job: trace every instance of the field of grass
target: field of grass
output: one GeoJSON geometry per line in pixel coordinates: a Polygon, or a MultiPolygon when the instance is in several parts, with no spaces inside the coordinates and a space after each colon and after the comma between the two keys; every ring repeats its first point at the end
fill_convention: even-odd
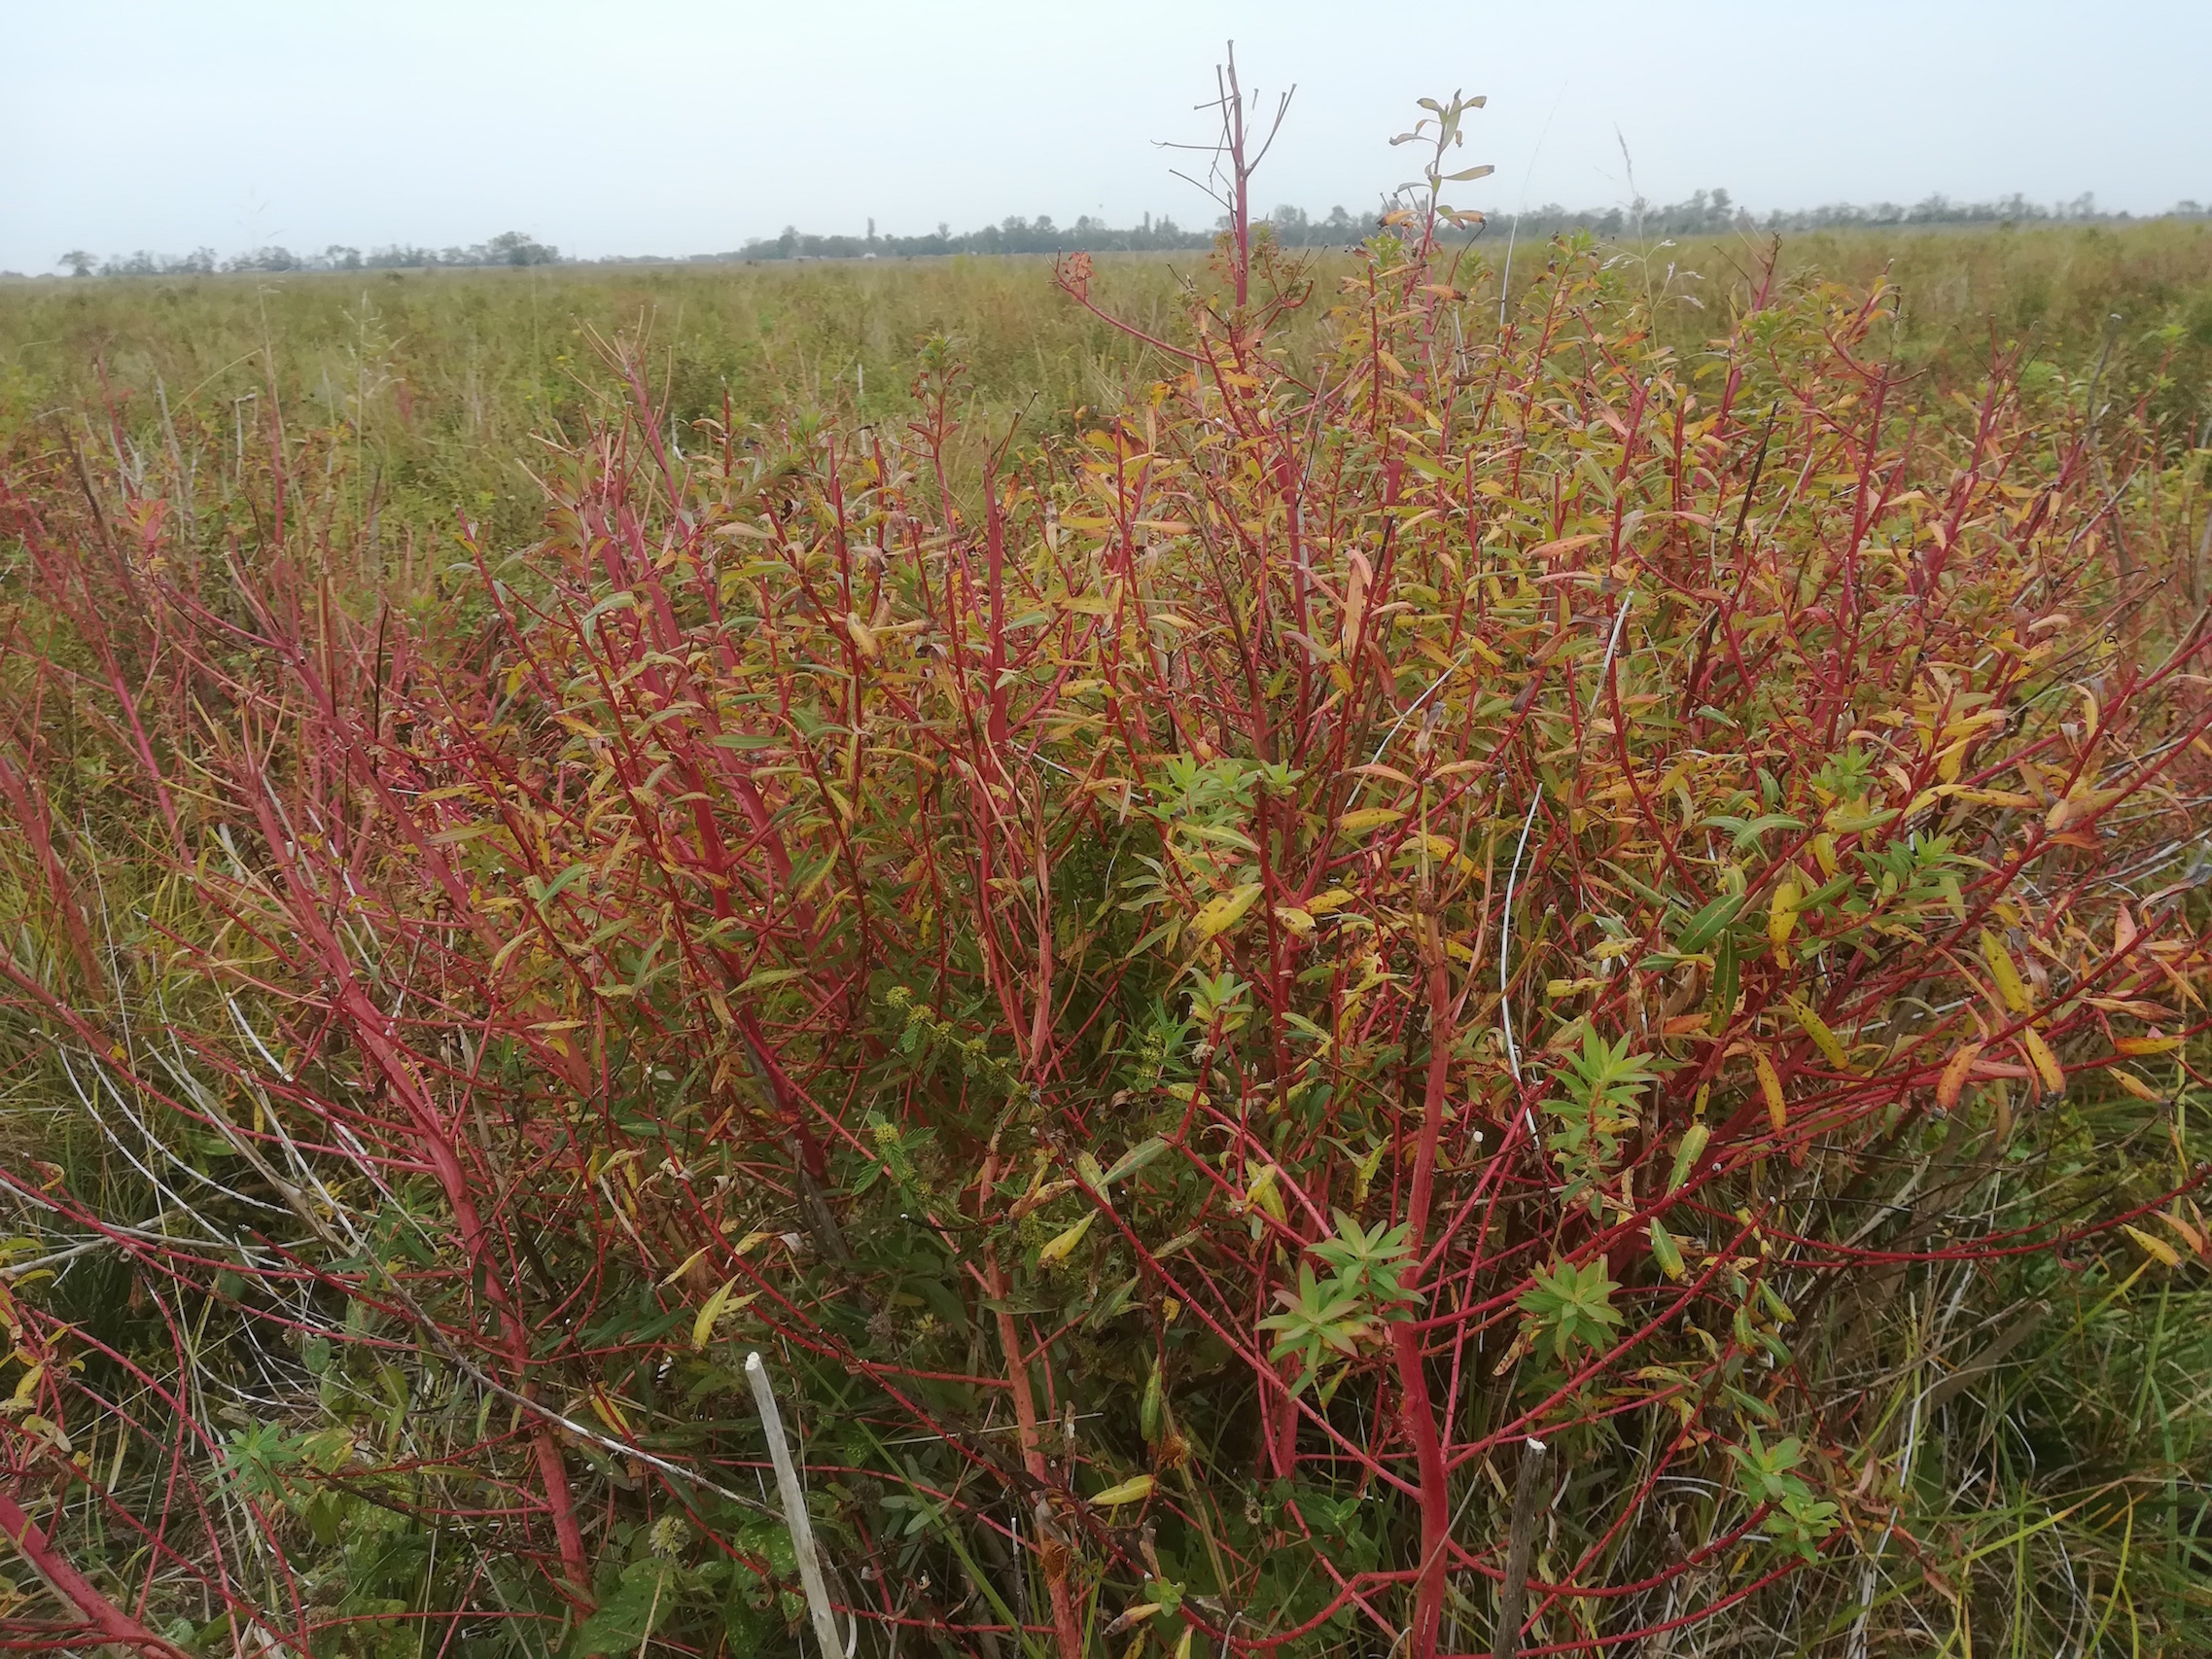
{"type": "Polygon", "coordinates": [[[458,271],[0,283],[0,1643],[160,1655],[793,1654],[1433,1659],[1445,1653],[2184,1656],[2212,1650],[2212,1242],[2205,1217],[2212,778],[2212,226],[1912,232],[1637,248],[1520,242],[1431,246],[1421,222],[1326,255],[458,271]],[[823,1573],[808,1573],[757,1401],[769,1388],[795,1435],[823,1573]]]}
{"type": "MultiPolygon", "coordinates": [[[[436,271],[258,277],[60,279],[0,284],[0,441],[59,413],[78,423],[110,406],[139,446],[167,445],[163,418],[209,433],[208,466],[221,460],[214,441],[271,397],[294,428],[346,431],[354,479],[339,513],[376,524],[373,546],[470,514],[505,540],[528,536],[539,519],[532,435],[576,425],[602,396],[601,341],[634,338],[672,419],[759,419],[795,404],[875,420],[905,412],[920,341],[939,335],[957,341],[981,415],[1001,425],[1020,412],[1032,432],[1068,431],[1075,409],[1114,407],[1155,366],[1125,336],[1059,300],[1041,258],[963,259],[781,267],[721,266],[436,271]]],[[[1863,286],[1885,274],[1898,293],[1899,325],[1884,345],[1901,364],[1947,382],[1972,382],[1998,342],[2019,342],[2072,371],[2110,351],[2107,390],[2123,399],[2163,380],[2160,402],[2179,420],[2212,420],[2212,224],[2159,223],[2136,228],[1806,234],[1781,245],[1781,268],[1863,286]]],[[[1686,348],[1721,328],[1768,250],[1756,240],[1656,247],[1639,278],[1657,298],[1663,335],[1686,348]]],[[[1157,337],[1178,313],[1185,285],[1212,280],[1196,255],[1102,258],[1098,289],[1111,309],[1157,337]]],[[[1492,224],[1468,259],[1502,267],[1508,226],[1492,224]]],[[[1543,245],[1519,245],[1517,289],[1543,267],[1543,245]]],[[[1293,322],[1289,343],[1311,345],[1327,326],[1316,311],[1293,322]]],[[[1318,254],[1314,268],[1325,283],[1352,268],[1349,256],[1318,254]]]]}

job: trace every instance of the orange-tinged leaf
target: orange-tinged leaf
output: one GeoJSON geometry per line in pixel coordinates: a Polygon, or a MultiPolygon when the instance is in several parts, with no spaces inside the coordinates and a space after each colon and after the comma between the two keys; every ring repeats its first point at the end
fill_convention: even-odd
{"type": "Polygon", "coordinates": [[[1981,1041],[1965,1042],[1952,1054],[1942,1075],[1937,1091],[1938,1104],[1947,1112],[1955,1107],[1965,1082],[1984,1045],[1981,1041]]]}
{"type": "Polygon", "coordinates": [[[1599,537],[1595,534],[1583,534],[1541,544],[1530,549],[1527,556],[1537,559],[1557,558],[1598,541],[1599,537]]]}
{"type": "Polygon", "coordinates": [[[2212,1242],[2203,1231],[2172,1213],[2160,1213],[2159,1218],[2162,1221],[2181,1238],[2193,1253],[2201,1257],[2212,1256],[2212,1242]]]}
{"type": "Polygon", "coordinates": [[[1340,620],[1340,648],[1348,657],[1357,647],[1365,612],[1367,588],[1372,577],[1371,568],[1363,555],[1353,551],[1349,560],[1350,570],[1346,585],[1346,597],[1340,620]]]}
{"type": "Polygon", "coordinates": [[[2115,1041],[2115,1048],[2124,1055],[2136,1056],[2154,1055],[2177,1050],[2184,1045],[2184,1039],[2155,1033],[2145,1036],[2119,1037],[2115,1041]]]}

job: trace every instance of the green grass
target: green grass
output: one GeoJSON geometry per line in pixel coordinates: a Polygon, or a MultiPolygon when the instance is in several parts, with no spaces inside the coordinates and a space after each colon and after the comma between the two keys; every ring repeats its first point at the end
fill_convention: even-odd
{"type": "MultiPolygon", "coordinates": [[[[109,396],[122,402],[126,429],[152,435],[165,395],[170,414],[232,439],[258,402],[275,396],[292,427],[352,427],[386,523],[423,528],[463,510],[502,536],[525,535],[538,516],[532,434],[575,425],[605,380],[599,354],[616,337],[637,341],[675,417],[754,419],[793,403],[882,417],[904,410],[918,344],[938,334],[958,340],[973,395],[1001,421],[1019,410],[1051,425],[1076,406],[1116,402],[1137,363],[1127,341],[1059,299],[1044,260],[959,260],[794,268],[639,267],[53,281],[0,287],[0,431],[33,425],[57,409],[85,415],[109,396]]],[[[1129,314],[1165,323],[1180,273],[1202,261],[1117,261],[1107,290],[1129,314]]]]}
{"type": "MultiPolygon", "coordinates": [[[[636,339],[675,417],[753,420],[794,403],[879,419],[903,415],[918,344],[932,335],[955,338],[982,413],[1001,424],[1020,413],[1030,431],[1065,429],[1077,407],[1111,407],[1145,368],[1142,351],[1060,298],[1042,258],[964,258],[788,266],[636,266],[26,281],[0,284],[0,441],[114,404],[139,444],[165,442],[160,410],[208,434],[204,465],[217,466],[272,395],[292,426],[350,427],[361,452],[359,510],[398,533],[447,524],[464,511],[503,540],[526,537],[538,520],[533,434],[573,425],[598,392],[602,341],[636,339]]],[[[1804,234],[1780,245],[1782,272],[1812,270],[1863,287],[1884,273],[1899,292],[1895,353],[1946,384],[1974,378],[1995,344],[2018,340],[2063,364],[2093,363],[2109,344],[2108,386],[2155,395],[2199,438],[2212,409],[2212,226],[2162,221],[2138,227],[1804,234]]],[[[1724,330],[1768,247],[1741,237],[1620,252],[1644,261],[1666,333],[1686,346],[1724,330]]],[[[1181,284],[1205,278],[1199,255],[1102,257],[1097,291],[1110,308],[1157,335],[1176,313],[1181,284]]],[[[1508,238],[1498,223],[1467,257],[1501,265],[1508,238]]],[[[1542,267],[1543,246],[1515,247],[1516,289],[1542,267]]],[[[1322,319],[1311,313],[1291,338],[1317,337],[1322,319]]],[[[1320,254],[1318,275],[1349,262],[1320,254]]]]}

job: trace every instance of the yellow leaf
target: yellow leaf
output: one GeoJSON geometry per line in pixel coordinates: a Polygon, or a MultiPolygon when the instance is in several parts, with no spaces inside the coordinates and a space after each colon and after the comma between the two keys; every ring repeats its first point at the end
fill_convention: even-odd
{"type": "Polygon", "coordinates": [[[2146,1253],[2165,1266],[2171,1268],[2180,1266],[2182,1258],[2171,1247],[2154,1236],[2129,1224],[2122,1223],[2121,1229],[2146,1253]]]}
{"type": "Polygon", "coordinates": [[[1825,832],[1814,835],[1809,845],[1824,875],[1827,879],[1833,879],[1841,866],[1833,835],[1825,832]]]}
{"type": "Polygon", "coordinates": [[[587,1397],[594,1412],[609,1428],[625,1436],[632,1432],[624,1415],[614,1400],[595,1384],[587,1397]]]}
{"type": "Polygon", "coordinates": [[[1837,1070],[1848,1073],[1852,1070],[1847,1052],[1834,1033],[1808,1005],[1794,999],[1790,1005],[1801,1027],[1837,1070]]]}
{"type": "Polygon", "coordinates": [[[1754,1067],[1765,1101],[1771,1123],[1776,1133],[1782,1133],[1787,1127],[1787,1111],[1779,1077],[1771,1060],[1763,1053],[1755,1053],[1754,1067]]]}
{"type": "Polygon", "coordinates": [[[1189,931],[1192,938],[1199,941],[1207,940],[1232,928],[1248,912],[1261,891],[1260,883],[1246,883],[1228,894],[1217,896],[1201,907],[1192,919],[1189,931]]]}
{"type": "Polygon", "coordinates": [[[2063,1094],[2065,1087],[2064,1074],[2054,1054],[2039,1032],[2032,1027],[2022,1029],[2020,1036],[2032,1062],[2049,1093],[2063,1094]]]}
{"type": "Polygon", "coordinates": [[[2013,1012],[2025,1012],[2032,1006],[2031,1000],[2019,973],[2004,944],[1993,932],[1984,928],[1980,935],[1981,952],[1991,972],[2006,1006],[2013,1012]]]}
{"type": "Polygon", "coordinates": [[[2153,1055],[2176,1050],[2183,1046],[2183,1039],[2154,1034],[2149,1036],[2124,1037],[2115,1039],[2115,1047],[2123,1054],[2133,1056],[2153,1055]]]}
{"type": "Polygon", "coordinates": [[[1094,1496],[1090,1501],[1097,1507],[1112,1507],[1141,1501],[1150,1497],[1155,1487],[1154,1476],[1139,1475],[1111,1487],[1094,1496]]]}
{"type": "Polygon", "coordinates": [[[1795,880],[1785,880],[1777,885],[1771,902],[1768,931],[1771,943],[1777,947],[1785,944],[1795,927],[1802,894],[1795,880]]]}
{"type": "Polygon", "coordinates": [[[1247,1189],[1246,1200],[1248,1205],[1263,1211],[1280,1222],[1285,1218],[1285,1211],[1278,1186],[1278,1171],[1273,1164],[1264,1167],[1254,1176],[1247,1189]]]}
{"type": "Polygon", "coordinates": [[[703,1258],[712,1247],[707,1245],[694,1252],[659,1283],[659,1288],[665,1288],[672,1285],[686,1274],[690,1268],[703,1258]]]}
{"type": "Polygon", "coordinates": [[[1276,918],[1280,924],[1294,935],[1303,936],[1312,933],[1316,925],[1316,919],[1309,911],[1291,906],[1278,906],[1275,910],[1276,918]]]}
{"type": "Polygon", "coordinates": [[[1678,1248],[1658,1218],[1654,1218],[1647,1223],[1653,1257],[1668,1280],[1677,1282],[1684,1276],[1685,1263],[1678,1248]]]}
{"type": "Polygon", "coordinates": [[[2155,1087],[2125,1069],[2115,1065],[2105,1068],[2125,1091],[2139,1099],[2154,1103],[2161,1101],[2163,1097],[2155,1087]]]}
{"type": "Polygon", "coordinates": [[[1042,1246],[1038,1253],[1038,1264],[1042,1266],[1057,1262],[1067,1257],[1081,1241],[1098,1216],[1094,1210],[1042,1246]]]}
{"type": "Polygon", "coordinates": [[[1354,896],[1351,891],[1341,888],[1331,888],[1314,896],[1306,904],[1305,908],[1317,917],[1334,912],[1352,900],[1354,896]]]}
{"type": "Polygon", "coordinates": [[[733,1277],[711,1294],[696,1318],[692,1335],[692,1345],[695,1351],[703,1350],[713,1333],[718,1321],[726,1312],[738,1311],[755,1299],[759,1292],[752,1292],[734,1302],[729,1298],[739,1279],[733,1277]]]}
{"type": "Polygon", "coordinates": [[[1358,835],[1404,818],[1404,813],[1400,809],[1385,807],[1362,808],[1344,814],[1338,821],[1339,832],[1349,835],[1358,835]]]}

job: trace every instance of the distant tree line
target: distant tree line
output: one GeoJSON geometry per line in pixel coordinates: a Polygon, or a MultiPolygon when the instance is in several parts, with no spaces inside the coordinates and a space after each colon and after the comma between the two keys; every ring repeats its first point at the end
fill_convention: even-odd
{"type": "MultiPolygon", "coordinates": [[[[180,258],[145,252],[104,258],[74,250],[55,262],[77,275],[128,276],[588,264],[685,264],[977,255],[1202,250],[1211,246],[1227,221],[1200,229],[1147,213],[1136,227],[1114,228],[1087,214],[1063,227],[1048,215],[1008,217],[998,224],[957,234],[943,222],[924,235],[879,234],[871,218],[863,234],[818,233],[788,227],[777,236],[750,239],[735,251],[684,257],[619,256],[597,261],[563,260],[557,248],[514,230],[470,247],[387,246],[366,252],[336,243],[313,255],[269,246],[221,260],[210,247],[180,258]]],[[[1553,202],[1498,215],[1479,234],[1508,227],[1523,236],[1586,230],[1603,239],[1830,229],[1920,227],[2125,223],[2138,216],[2099,211],[2092,193],[2050,205],[2016,194],[1986,202],[1961,202],[1937,194],[1910,206],[1891,202],[1846,203],[1755,214],[1716,188],[1666,205],[1638,198],[1624,207],[1573,210],[1553,202]]],[[[1340,205],[1318,218],[1291,205],[1281,205],[1263,221],[1280,243],[1297,248],[1353,244],[1379,228],[1381,212],[1355,216],[1340,205]]],[[[2212,211],[2195,200],[2182,200],[2161,217],[2202,218],[2212,211]]]]}
{"type": "MultiPolygon", "coordinates": [[[[2126,222],[2135,215],[2099,212],[2092,194],[2049,205],[2017,194],[1987,202],[1958,202],[1938,194],[1910,206],[1887,202],[1844,204],[1755,215],[1736,202],[1727,189],[1700,190],[1682,201],[1661,205],[1639,198],[1623,207],[1572,210],[1554,202],[1493,217],[1481,234],[1514,225],[1520,234],[1547,235],[1584,229],[1605,239],[1848,228],[2126,222]]],[[[1174,219],[1148,216],[1135,229],[1114,229],[1087,215],[1063,228],[1046,215],[1031,221],[1011,216],[998,225],[957,235],[941,223],[933,233],[918,236],[878,235],[871,220],[865,236],[809,233],[788,227],[778,237],[751,239],[734,253],[693,257],[705,260],[841,259],[958,254],[1175,250],[1207,248],[1227,225],[1225,218],[1205,229],[1179,227],[1174,219]]],[[[1356,217],[1340,205],[1321,218],[1285,204],[1267,215],[1265,223],[1279,242],[1292,247],[1341,245],[1356,242],[1379,228],[1382,211],[1356,217]]],[[[2204,217],[2207,208],[2187,199],[2166,216],[2204,217]]]]}
{"type": "Polygon", "coordinates": [[[316,271],[451,266],[539,265],[562,263],[558,248],[517,231],[508,231],[474,246],[437,249],[407,245],[383,246],[365,253],[357,247],[334,244],[317,253],[298,253],[281,246],[264,247],[222,259],[208,246],[184,256],[161,255],[143,250],[129,255],[101,258],[77,249],[55,261],[76,276],[168,276],[242,272],[316,271]]]}
{"type": "MultiPolygon", "coordinates": [[[[1524,210],[1516,216],[1520,231],[1544,234],[1583,229],[1607,239],[1635,236],[1709,235],[1734,231],[1801,231],[1835,229],[2038,224],[2129,223],[2136,215],[2099,211],[2092,192],[2068,200],[2045,205],[2018,194],[1986,202],[1961,202],[1937,193],[1910,206],[1892,202],[1830,204],[1808,209],[1771,211],[1758,216],[1735,202],[1727,190],[1699,191],[1685,200],[1663,205],[1638,199],[1624,207],[1576,211],[1553,202],[1524,210]]],[[[2195,200],[2182,200],[2161,217],[2201,218],[2208,210],[2195,200]]]]}
{"type": "MultiPolygon", "coordinates": [[[[835,259],[938,256],[956,254],[1049,254],[1072,248],[1096,252],[1209,249],[1227,221],[1203,228],[1181,226],[1172,217],[1146,214],[1138,226],[1118,229],[1087,214],[1063,227],[1047,214],[1032,219],[1011,215],[998,224],[957,234],[941,222],[933,231],[918,235],[878,235],[872,219],[864,235],[813,233],[789,227],[777,237],[750,239],[736,252],[709,257],[721,260],[835,259]]],[[[1281,206],[1268,217],[1280,241],[1291,246],[1354,243],[1373,229],[1373,221],[1354,217],[1340,205],[1320,219],[1293,206],[1281,206]]]]}

